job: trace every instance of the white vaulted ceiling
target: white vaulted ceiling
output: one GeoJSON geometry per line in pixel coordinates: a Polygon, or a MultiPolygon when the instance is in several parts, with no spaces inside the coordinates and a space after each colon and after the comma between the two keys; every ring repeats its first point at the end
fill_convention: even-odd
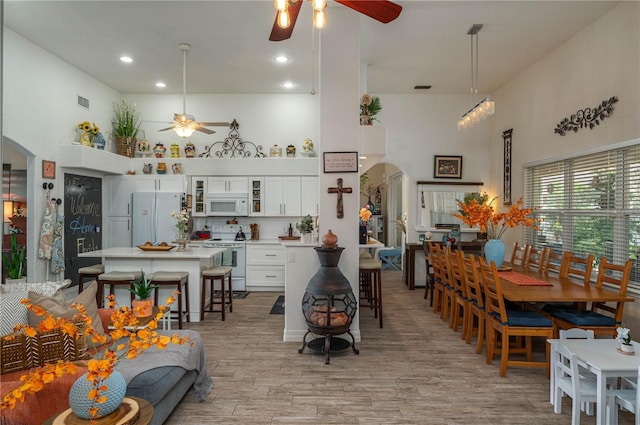
{"type": "MultiPolygon", "coordinates": [[[[271,43],[268,39],[274,17],[273,1],[57,1],[5,0],[5,26],[122,93],[182,93],[182,62],[178,43],[191,43],[187,92],[192,93],[281,93],[283,80],[292,80],[298,85],[291,92],[304,93],[311,89],[312,61],[311,6],[304,3],[291,40],[271,43]],[[292,59],[287,65],[275,65],[273,57],[284,53],[292,59]],[[126,54],[134,58],[133,64],[121,64],[119,57],[126,54]],[[161,91],[153,85],[158,80],[166,81],[167,87],[161,91]]],[[[372,93],[414,93],[413,85],[424,84],[432,85],[431,93],[462,94],[470,92],[470,41],[466,31],[474,23],[485,24],[479,35],[479,88],[481,93],[490,93],[615,6],[617,1],[424,1],[396,1],[404,7],[397,21],[384,25],[367,17],[361,16],[361,63],[367,64],[367,88],[372,93]]],[[[330,27],[332,13],[357,13],[331,1],[326,13],[330,27]]]]}

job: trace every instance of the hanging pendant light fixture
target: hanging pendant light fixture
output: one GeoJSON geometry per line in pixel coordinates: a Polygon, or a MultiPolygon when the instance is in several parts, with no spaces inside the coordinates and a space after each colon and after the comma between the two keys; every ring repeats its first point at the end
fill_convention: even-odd
{"type": "Polygon", "coordinates": [[[477,100],[478,88],[478,33],[482,28],[483,24],[473,24],[466,34],[470,35],[471,45],[471,81],[472,107],[458,120],[457,125],[458,130],[465,130],[470,128],[479,122],[494,114],[495,110],[495,102],[491,100],[489,95],[479,101],[477,100]]]}

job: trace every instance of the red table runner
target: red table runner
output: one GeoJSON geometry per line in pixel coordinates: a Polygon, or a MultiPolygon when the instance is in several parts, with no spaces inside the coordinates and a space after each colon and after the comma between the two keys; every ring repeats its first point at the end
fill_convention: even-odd
{"type": "Polygon", "coordinates": [[[517,272],[510,271],[506,272],[500,272],[500,277],[514,284],[524,286],[552,286],[552,284],[542,280],[519,273],[517,272]]]}

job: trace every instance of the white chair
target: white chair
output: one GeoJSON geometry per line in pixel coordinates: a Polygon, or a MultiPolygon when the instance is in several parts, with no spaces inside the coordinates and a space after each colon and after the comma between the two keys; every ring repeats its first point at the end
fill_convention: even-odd
{"type": "MultiPolygon", "coordinates": [[[[635,389],[622,389],[618,390],[612,390],[611,393],[615,400],[610,405],[613,410],[610,414],[610,425],[618,425],[618,409],[619,407],[635,414],[635,424],[640,425],[640,393],[635,389]]],[[[640,366],[639,368],[638,375],[639,379],[638,382],[640,382],[640,366]]]]}
{"type": "MultiPolygon", "coordinates": [[[[593,339],[595,338],[593,330],[588,329],[574,328],[564,330],[559,330],[559,339],[593,339]]],[[[588,415],[592,416],[594,413],[593,404],[589,402],[582,403],[582,410],[588,415]]],[[[583,376],[585,375],[594,375],[590,372],[585,370],[580,370],[580,372],[583,376]]]]}
{"type": "MultiPolygon", "coordinates": [[[[585,378],[580,375],[576,356],[567,349],[564,345],[560,343],[555,348],[555,354],[552,360],[552,366],[554,369],[554,391],[555,395],[554,400],[554,412],[560,415],[562,406],[562,396],[565,394],[572,398],[572,425],[580,425],[580,405],[584,402],[596,403],[596,382],[595,378],[585,378]]],[[[614,402],[613,394],[607,393],[607,405],[612,406],[614,402]]]]}

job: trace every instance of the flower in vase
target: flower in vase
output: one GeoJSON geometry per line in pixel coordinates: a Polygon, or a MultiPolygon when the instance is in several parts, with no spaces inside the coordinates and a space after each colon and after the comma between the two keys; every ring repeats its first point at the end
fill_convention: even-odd
{"type": "Polygon", "coordinates": [[[370,209],[369,205],[365,206],[366,207],[361,208],[359,212],[360,222],[361,225],[367,225],[367,223],[371,217],[372,213],[370,209]]]}

